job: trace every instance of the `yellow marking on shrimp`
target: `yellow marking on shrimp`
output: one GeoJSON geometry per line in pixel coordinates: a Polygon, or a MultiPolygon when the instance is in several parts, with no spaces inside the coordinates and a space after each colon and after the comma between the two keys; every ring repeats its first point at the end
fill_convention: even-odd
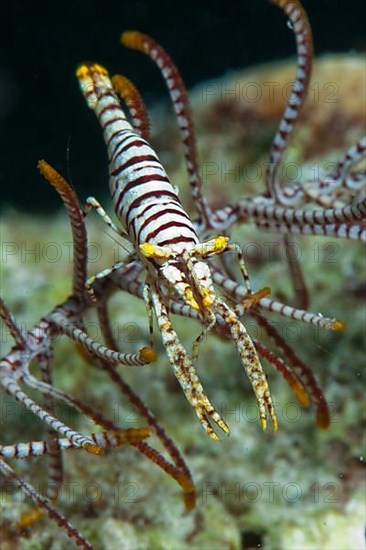
{"type": "Polygon", "coordinates": [[[203,293],[204,295],[202,301],[204,307],[210,307],[214,302],[215,297],[213,293],[209,289],[203,288],[203,293]]]}
{"type": "Polygon", "coordinates": [[[95,63],[89,64],[84,63],[80,65],[79,65],[76,71],[76,74],[77,78],[84,79],[91,76],[89,75],[92,73],[97,73],[101,75],[107,76],[108,72],[106,68],[99,64],[95,63]]]}
{"type": "Polygon", "coordinates": [[[152,258],[157,260],[161,260],[168,259],[171,257],[171,251],[167,250],[162,247],[160,247],[151,243],[144,243],[139,245],[139,249],[142,255],[146,257],[147,258],[152,258]]]}
{"type": "Polygon", "coordinates": [[[184,292],[184,298],[187,303],[193,308],[197,310],[199,310],[200,309],[198,304],[193,295],[192,289],[188,287],[187,287],[184,292]]]}
{"type": "Polygon", "coordinates": [[[227,247],[229,239],[227,236],[217,236],[214,240],[213,247],[213,251],[215,252],[219,252],[225,250],[226,246],[227,247]]]}

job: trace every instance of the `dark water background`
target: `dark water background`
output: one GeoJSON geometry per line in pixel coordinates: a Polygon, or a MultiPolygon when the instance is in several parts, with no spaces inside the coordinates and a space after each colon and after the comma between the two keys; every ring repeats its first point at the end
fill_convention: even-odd
{"type": "MultiPolygon", "coordinates": [[[[13,205],[24,210],[50,212],[60,205],[56,194],[47,188],[37,173],[36,161],[44,157],[65,175],[71,175],[73,183],[84,199],[89,194],[104,195],[106,183],[106,157],[99,127],[80,94],[74,73],[78,63],[84,60],[97,60],[111,71],[125,74],[136,82],[148,104],[168,93],[154,65],[141,54],[124,49],[119,44],[119,35],[123,30],[136,29],[149,33],[165,47],[180,69],[188,88],[203,80],[220,76],[230,69],[243,68],[267,61],[293,56],[295,52],[294,40],[281,11],[264,0],[198,1],[128,1],[124,0],[105,2],[86,1],[41,3],[23,1],[3,3],[0,25],[0,134],[1,159],[0,168],[1,206],[13,205]]],[[[308,0],[303,2],[311,21],[317,53],[339,51],[364,51],[366,44],[364,25],[366,6],[365,0],[308,0]]]]}

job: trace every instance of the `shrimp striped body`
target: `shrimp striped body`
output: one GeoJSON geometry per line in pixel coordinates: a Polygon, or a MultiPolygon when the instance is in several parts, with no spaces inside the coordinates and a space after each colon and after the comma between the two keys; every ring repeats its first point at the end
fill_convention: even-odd
{"type": "MultiPolygon", "coordinates": [[[[171,294],[200,312],[203,328],[193,347],[193,358],[197,359],[198,345],[204,336],[214,325],[218,314],[227,325],[258,401],[262,429],[266,429],[267,410],[276,430],[277,422],[265,374],[261,366],[254,346],[244,326],[233,311],[215,292],[210,269],[206,261],[207,257],[232,249],[240,254],[238,247],[229,243],[227,237],[219,236],[202,244],[189,217],[182,207],[177,194],[156,154],[147,141],[130,125],[122,108],[106,69],[97,64],[83,64],[78,69],[77,74],[84,97],[97,116],[102,127],[109,157],[110,186],[115,212],[121,223],[126,236],[133,244],[138,255],[148,270],[144,295],[150,319],[153,308],[155,313],[165,349],[174,372],[187,398],[210,437],[218,439],[210,423],[215,422],[223,431],[228,432],[228,427],[208,399],[200,382],[191,358],[181,343],[170,321],[166,295],[171,294]]],[[[248,305],[254,304],[267,293],[266,289],[247,298],[248,305]]],[[[241,259],[242,272],[250,288],[244,264],[241,259]]]]}
{"type": "Polygon", "coordinates": [[[99,65],[95,64],[89,67],[82,66],[78,72],[83,92],[90,107],[94,109],[102,127],[108,150],[110,166],[110,186],[115,212],[137,249],[140,244],[149,243],[159,246],[172,246],[176,252],[194,246],[200,242],[189,218],[182,207],[176,191],[170,181],[154,150],[131,126],[127,119],[109,79],[107,72],[99,65]]]}
{"type": "Polygon", "coordinates": [[[196,262],[193,268],[195,281],[199,281],[198,292],[194,292],[183,273],[175,264],[175,258],[193,249],[200,243],[193,225],[181,204],[177,194],[155,152],[147,142],[132,127],[128,121],[113,87],[106,69],[97,64],[79,66],[77,73],[82,91],[89,105],[95,112],[101,124],[107,146],[110,166],[110,187],[114,209],[129,239],[134,245],[142,260],[155,277],[159,265],[164,262],[162,269],[165,278],[183,299],[192,307],[200,309],[194,294],[198,294],[205,302],[212,302],[214,293],[213,285],[208,267],[204,262],[196,262]]]}

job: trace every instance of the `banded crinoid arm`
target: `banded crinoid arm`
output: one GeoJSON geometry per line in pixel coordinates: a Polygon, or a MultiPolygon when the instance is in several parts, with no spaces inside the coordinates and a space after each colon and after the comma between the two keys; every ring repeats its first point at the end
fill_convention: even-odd
{"type": "Polygon", "coordinates": [[[304,192],[304,196],[307,202],[312,202],[324,208],[342,208],[346,205],[344,201],[339,199],[335,193],[329,194],[324,194],[318,185],[314,185],[314,181],[308,181],[303,184],[302,188],[304,192]]]}
{"type": "Polygon", "coordinates": [[[87,273],[87,237],[84,219],[84,214],[77,195],[73,188],[70,185],[57,171],[44,160],[38,161],[38,169],[45,179],[55,188],[62,200],[68,214],[72,232],[73,242],[73,279],[72,292],[74,296],[81,298],[84,291],[87,273]]]}
{"type": "Polygon", "coordinates": [[[93,454],[101,454],[100,449],[87,437],[66,425],[57,418],[48,412],[44,407],[39,405],[23,391],[11,371],[14,365],[10,358],[5,358],[0,363],[0,371],[1,369],[0,384],[8,394],[13,396],[17,401],[46,424],[53,430],[63,436],[72,440],[76,446],[78,446],[93,454]]]}
{"type": "MultiPolygon", "coordinates": [[[[113,383],[130,402],[156,435],[171,458],[172,462],[168,460],[158,451],[145,441],[139,441],[130,443],[136,447],[139,452],[154,463],[176,481],[182,487],[185,507],[188,511],[195,507],[196,497],[195,486],[189,469],[176,445],[158,422],[155,416],[133,389],[124,381],[120,373],[106,360],[90,354],[89,359],[92,364],[107,373],[113,383]]],[[[111,329],[106,300],[118,289],[122,289],[132,295],[142,298],[144,285],[143,281],[138,281],[138,276],[144,268],[136,259],[100,278],[95,279],[93,283],[93,289],[96,295],[104,296],[104,301],[98,303],[97,308],[99,322],[106,345],[113,350],[118,350],[118,346],[111,329]]]]}
{"type": "Polygon", "coordinates": [[[318,186],[320,191],[323,193],[333,193],[338,187],[342,186],[349,190],[359,190],[364,184],[364,178],[355,178],[357,179],[348,178],[351,168],[360,161],[366,157],[366,137],[362,137],[353,145],[347,150],[342,159],[339,160],[334,171],[326,178],[320,181],[318,186]]]}
{"type": "Polygon", "coordinates": [[[356,241],[366,242],[366,230],[364,224],[327,224],[323,225],[317,224],[305,224],[301,225],[289,224],[285,222],[272,222],[260,221],[256,222],[256,226],[260,229],[272,232],[276,232],[287,235],[305,235],[324,236],[351,240],[356,241]]]}
{"type": "MultiPolygon", "coordinates": [[[[297,49],[297,71],[290,97],[271,147],[266,177],[267,189],[270,197],[274,198],[276,202],[289,206],[298,202],[301,192],[300,188],[293,188],[293,193],[286,196],[281,188],[281,184],[277,180],[277,170],[283,156],[288,140],[298,118],[306,97],[311,75],[313,52],[313,42],[311,28],[306,13],[298,0],[270,0],[270,2],[280,7],[288,17],[294,32],[297,49]]],[[[291,191],[291,188],[286,188],[287,191],[291,191]]]]}
{"type": "MultiPolygon", "coordinates": [[[[43,360],[51,349],[51,340],[52,332],[47,322],[42,320],[30,331],[24,331],[21,340],[17,339],[17,343],[6,356],[1,359],[0,364],[0,385],[7,393],[11,395],[22,405],[29,410],[48,425],[53,430],[59,433],[65,437],[71,438],[75,443],[89,452],[98,454],[99,450],[89,439],[71,428],[56,418],[53,414],[30,398],[22,389],[19,384],[21,380],[29,375],[29,365],[33,359],[37,360],[39,355],[43,360]]],[[[16,328],[15,320],[10,315],[3,301],[1,303],[1,316],[6,320],[7,326],[13,326],[13,333],[16,328]]]]}
{"type": "Polygon", "coordinates": [[[366,199],[363,200],[355,204],[345,206],[341,208],[336,208],[322,209],[318,208],[314,209],[296,209],[260,204],[245,204],[245,201],[239,203],[239,216],[251,217],[258,221],[265,221],[279,223],[284,223],[295,226],[311,225],[315,226],[318,225],[323,226],[332,224],[336,225],[345,224],[353,225],[366,220],[366,199]]]}
{"type": "MultiPolygon", "coordinates": [[[[146,439],[150,436],[150,430],[146,428],[129,428],[116,430],[112,432],[102,432],[89,434],[90,440],[101,449],[105,449],[117,447],[127,444],[135,444],[146,439]]],[[[53,451],[50,442],[42,441],[31,441],[26,443],[19,443],[11,445],[0,445],[0,456],[4,459],[26,459],[50,454],[53,451]]],[[[80,450],[73,440],[69,438],[53,439],[54,445],[58,447],[61,451],[70,450],[80,450]]]]}
{"type": "MultiPolygon", "coordinates": [[[[64,530],[69,538],[75,540],[76,544],[83,548],[92,548],[90,544],[80,532],[77,528],[73,527],[69,522],[54,506],[57,495],[49,495],[49,489],[53,484],[47,483],[47,497],[39,493],[26,481],[22,477],[18,476],[10,466],[5,463],[3,459],[28,459],[45,455],[53,455],[55,447],[61,452],[68,450],[80,450],[80,446],[75,445],[74,439],[66,438],[52,440],[48,442],[44,441],[34,441],[4,446],[0,445],[0,472],[10,479],[27,495],[32,499],[37,506],[38,510],[22,515],[19,521],[19,526],[23,528],[37,520],[42,512],[47,512],[51,519],[56,522],[61,529],[64,530]]],[[[141,442],[150,435],[150,431],[146,428],[129,428],[131,429],[120,430],[112,432],[93,433],[89,435],[89,439],[94,442],[95,446],[101,449],[105,449],[118,447],[128,444],[136,444],[141,442]]]]}
{"type": "Polygon", "coordinates": [[[87,351],[96,353],[101,357],[105,358],[115,364],[123,364],[131,366],[142,366],[154,360],[155,356],[151,349],[144,347],[137,354],[127,353],[116,353],[90,338],[77,324],[84,310],[79,301],[83,302],[85,291],[87,268],[87,237],[84,219],[84,213],[81,207],[80,202],[74,190],[62,176],[45,161],[39,161],[38,166],[41,173],[57,191],[62,198],[70,220],[73,238],[74,269],[73,276],[73,296],[62,305],[55,308],[46,318],[47,322],[57,326],[61,331],[82,345],[87,351]]]}
{"type": "Polygon", "coordinates": [[[142,367],[156,361],[156,353],[149,347],[142,347],[138,353],[127,353],[114,350],[107,347],[90,337],[83,329],[78,326],[77,320],[70,320],[69,312],[61,307],[57,307],[49,316],[50,321],[58,328],[61,333],[65,334],[80,345],[88,352],[108,361],[111,365],[123,365],[131,367],[142,367]]]}
{"type": "Polygon", "coordinates": [[[67,535],[71,539],[75,541],[76,545],[85,550],[93,550],[91,543],[86,539],[78,529],[71,524],[67,518],[56,509],[51,501],[42,495],[30,484],[24,479],[16,474],[14,470],[3,460],[0,459],[0,471],[4,476],[6,478],[10,480],[28,496],[29,496],[38,507],[46,512],[49,516],[67,535]]]}
{"type": "Polygon", "coordinates": [[[304,309],[308,309],[310,302],[310,296],[301,267],[298,256],[288,236],[289,235],[284,235],[283,240],[287,264],[292,284],[294,294],[293,301],[293,305],[298,308],[304,309]]]}
{"type": "Polygon", "coordinates": [[[346,205],[340,208],[292,208],[273,205],[266,200],[256,200],[244,198],[235,205],[220,210],[222,218],[226,218],[226,231],[238,223],[247,223],[251,221],[262,229],[284,233],[333,236],[337,238],[344,238],[365,241],[366,200],[363,198],[355,204],[346,205]]]}
{"type": "MultiPolygon", "coordinates": [[[[53,501],[56,501],[63,483],[64,474],[63,459],[61,451],[56,443],[54,443],[54,433],[51,427],[47,426],[47,441],[50,449],[49,453],[48,466],[49,487],[46,495],[53,501]]],[[[50,387],[52,387],[52,372],[51,367],[53,356],[53,350],[51,344],[49,350],[44,354],[38,356],[41,378],[41,382],[46,384],[50,387]]],[[[49,393],[45,394],[44,408],[55,417],[56,415],[56,406],[54,396],[49,393]]]]}
{"type": "MultiPolygon", "coordinates": [[[[184,504],[187,510],[195,508],[196,496],[195,486],[190,471],[177,447],[173,441],[158,422],[155,416],[147,406],[131,387],[127,384],[117,370],[104,360],[94,357],[90,359],[93,364],[107,373],[111,380],[120,391],[130,402],[156,435],[172,460],[172,462],[168,460],[158,451],[145,441],[139,440],[131,443],[140,453],[150,460],[171,477],[180,485],[183,491],[184,504]]],[[[118,348],[110,328],[106,329],[106,325],[109,321],[106,315],[102,326],[103,333],[109,346],[118,348]]],[[[105,310],[103,315],[108,314],[105,310]]]]}
{"type": "Polygon", "coordinates": [[[256,339],[252,339],[255,347],[261,357],[266,359],[284,378],[302,406],[305,407],[309,407],[310,401],[309,393],[308,389],[295,374],[290,366],[281,358],[273,352],[268,349],[262,342],[256,339]]]}
{"type": "MultiPolygon", "coordinates": [[[[345,330],[345,325],[343,322],[333,318],[324,317],[309,311],[290,306],[267,297],[261,297],[257,305],[266,310],[272,312],[277,313],[285,317],[310,324],[326,330],[345,330]]],[[[220,270],[215,267],[212,270],[213,280],[222,290],[235,304],[235,312],[240,316],[244,315],[248,307],[245,302],[248,297],[247,291],[243,285],[228,277],[220,270]]]]}
{"type": "MultiPolygon", "coordinates": [[[[21,380],[29,387],[36,389],[48,398],[50,397],[59,401],[65,403],[93,421],[95,424],[113,432],[119,432],[120,428],[115,422],[105,417],[102,413],[97,411],[91,406],[86,404],[80,400],[70,396],[65,392],[57,388],[56,388],[45,382],[37,379],[29,373],[26,373],[21,375],[21,380]]],[[[102,451],[97,449],[91,449],[86,449],[97,454],[102,454],[102,451]]],[[[78,443],[75,439],[71,439],[74,443],[78,443]]]]}
{"type": "Polygon", "coordinates": [[[303,184],[303,190],[308,202],[312,201],[325,208],[342,208],[348,204],[360,202],[362,198],[366,185],[366,176],[365,171],[361,169],[357,169],[357,165],[366,157],[366,138],[362,137],[348,149],[341,159],[337,162],[335,168],[327,175],[319,180],[308,181],[303,184]],[[360,192],[359,199],[355,194],[356,191],[360,192]]]}
{"type": "Polygon", "coordinates": [[[132,126],[139,134],[143,139],[148,140],[149,138],[149,120],[145,105],[138,90],[132,82],[126,77],[122,75],[114,75],[111,80],[114,90],[121,98],[125,103],[131,117],[132,126]]]}
{"type": "Polygon", "coordinates": [[[124,46],[141,52],[150,57],[160,70],[169,91],[170,96],[176,116],[181,135],[185,160],[187,168],[192,194],[193,204],[205,225],[206,229],[215,228],[213,214],[202,192],[202,184],[196,142],[194,123],[188,96],[184,83],[178,70],[173,61],[164,49],[154,40],[150,37],[138,31],[126,31],[121,36],[121,41],[124,46]]]}
{"type": "Polygon", "coordinates": [[[26,340],[19,325],[17,321],[13,315],[10,311],[2,298],[0,296],[0,316],[8,330],[9,330],[10,334],[13,338],[17,346],[23,349],[26,345],[26,340]]]}
{"type": "MultiPolygon", "coordinates": [[[[53,494],[50,496],[56,498],[56,497],[63,480],[63,467],[61,454],[58,448],[51,444],[49,472],[53,494]]],[[[0,315],[15,341],[16,345],[21,348],[24,349],[26,345],[26,341],[22,334],[17,322],[10,312],[1,298],[0,299],[0,315]]],[[[40,362],[42,377],[43,380],[50,383],[51,379],[50,368],[50,358],[51,352],[45,354],[40,362]]],[[[46,409],[54,415],[54,403],[52,399],[49,399],[46,409]]],[[[49,439],[52,431],[49,427],[48,434],[49,439]]]]}
{"type": "MultiPolygon", "coordinates": [[[[73,245],[73,267],[72,290],[73,295],[81,301],[84,292],[87,273],[87,237],[84,219],[84,213],[77,195],[75,191],[61,175],[51,166],[46,161],[42,160],[38,162],[38,169],[43,176],[55,189],[61,198],[69,218],[72,233],[73,245]]],[[[54,433],[52,427],[47,427],[47,440],[49,448],[49,487],[47,495],[54,502],[57,498],[63,482],[63,473],[64,473],[62,452],[59,447],[54,441],[54,433]]],[[[47,352],[38,356],[38,360],[40,367],[42,382],[46,384],[50,389],[53,389],[52,382],[51,364],[53,353],[51,344],[47,352]]],[[[47,390],[44,406],[46,410],[54,416],[56,416],[56,410],[53,393],[47,390]]],[[[33,382],[39,383],[35,378],[33,382]]]]}

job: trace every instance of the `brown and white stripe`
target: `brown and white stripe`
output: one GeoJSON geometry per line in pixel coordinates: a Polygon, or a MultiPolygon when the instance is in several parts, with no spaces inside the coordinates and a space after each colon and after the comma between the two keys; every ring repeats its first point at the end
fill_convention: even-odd
{"type": "MultiPolygon", "coordinates": [[[[0,445],[0,457],[7,459],[23,459],[51,454],[55,447],[62,451],[70,449],[81,450],[72,438],[60,438],[58,439],[53,439],[52,442],[40,441],[32,441],[24,443],[19,443],[11,445],[0,445]]],[[[89,439],[99,448],[104,449],[121,446],[130,443],[136,443],[145,439],[149,436],[149,430],[146,428],[131,428],[129,429],[121,430],[114,432],[101,432],[89,434],[89,439]]]]}
{"type": "Polygon", "coordinates": [[[182,207],[176,191],[169,179],[155,152],[150,146],[130,125],[116,95],[106,70],[98,64],[84,65],[79,66],[77,73],[82,91],[89,105],[95,112],[102,127],[108,150],[110,169],[110,187],[115,211],[123,226],[138,251],[139,244],[148,243],[159,246],[171,246],[176,252],[193,247],[200,242],[192,223],[182,207]]]}
{"type": "Polygon", "coordinates": [[[141,52],[150,57],[159,69],[168,89],[178,125],[180,131],[186,165],[192,193],[193,205],[208,227],[216,228],[215,217],[208,204],[207,200],[204,196],[202,190],[202,182],[199,165],[194,123],[192,113],[186,88],[178,69],[171,58],[161,45],[157,43],[154,39],[138,31],[127,31],[122,34],[121,39],[122,44],[130,48],[141,52]]]}
{"type": "MultiPolygon", "coordinates": [[[[286,147],[286,144],[297,120],[306,96],[311,74],[313,51],[313,42],[311,29],[307,15],[298,0],[271,0],[272,3],[280,7],[288,17],[293,29],[296,41],[297,51],[297,70],[295,80],[290,97],[271,147],[269,158],[269,165],[267,171],[267,188],[268,192],[271,197],[284,200],[284,204],[291,205],[290,197],[284,197],[280,187],[276,180],[276,172],[286,147]]],[[[296,196],[292,198],[296,201],[296,196]]]]}

